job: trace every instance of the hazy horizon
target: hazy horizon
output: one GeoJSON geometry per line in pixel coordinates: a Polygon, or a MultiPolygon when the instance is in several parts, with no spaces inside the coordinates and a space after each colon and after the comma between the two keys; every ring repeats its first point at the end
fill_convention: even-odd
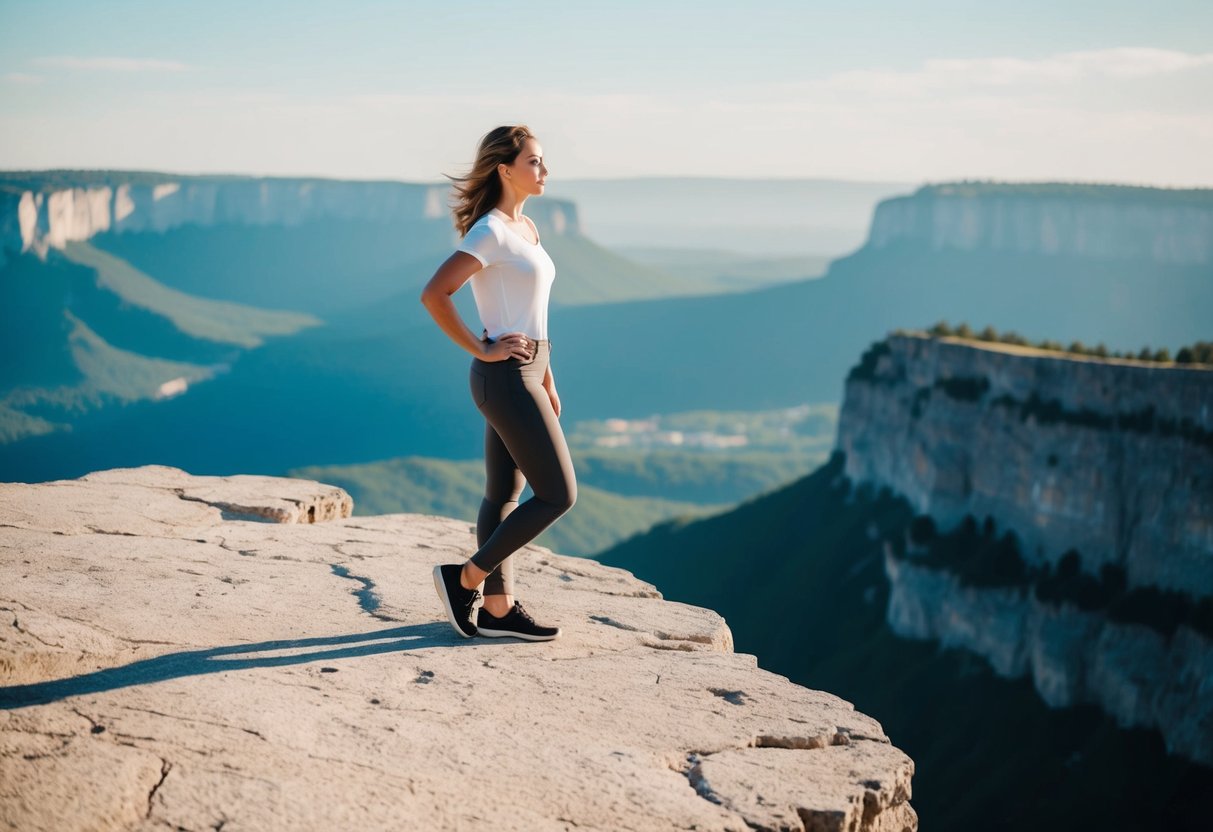
{"type": "MultiPolygon", "coordinates": [[[[1040,178],[968,177],[910,180],[872,179],[820,176],[719,176],[691,174],[652,174],[648,175],[581,176],[551,181],[561,184],[640,182],[658,180],[673,180],[754,183],[801,183],[844,184],[905,187],[916,189],[924,186],[956,183],[961,181],[1024,185],[1041,184],[1096,185],[1154,188],[1166,190],[1213,190],[1213,182],[1207,184],[1173,185],[1124,180],[1065,178],[1040,178]]],[[[267,174],[236,170],[204,171],[139,167],[126,168],[112,167],[0,167],[0,174],[38,174],[76,172],[135,174],[159,174],[172,176],[249,178],[397,183],[419,185],[436,185],[447,184],[445,180],[381,176],[352,176],[282,173],[267,174]]],[[[550,188],[544,195],[551,195],[550,188]]]]}

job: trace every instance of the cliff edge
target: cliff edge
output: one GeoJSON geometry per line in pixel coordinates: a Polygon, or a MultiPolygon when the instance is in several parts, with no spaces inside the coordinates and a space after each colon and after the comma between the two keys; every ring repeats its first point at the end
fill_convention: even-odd
{"type": "Polygon", "coordinates": [[[339,489],[308,481],[254,476],[196,477],[174,468],[146,466],[37,485],[0,484],[0,608],[8,619],[0,649],[0,824],[20,829],[172,828],[715,829],[914,830],[918,822],[909,802],[914,762],[892,745],[877,722],[831,694],[804,688],[757,667],[754,656],[735,653],[725,620],[710,610],[663,600],[655,588],[624,571],[530,546],[519,553],[518,591],[539,613],[563,626],[563,638],[551,643],[459,638],[440,615],[429,572],[434,563],[462,558],[475,544],[467,523],[420,514],[352,518],[350,497],[339,489]]]}
{"type": "Polygon", "coordinates": [[[900,333],[873,345],[848,378],[837,438],[848,480],[904,498],[917,520],[885,542],[884,567],[891,586],[886,621],[896,634],[960,647],[983,656],[1004,678],[1029,677],[1041,699],[1054,708],[1093,703],[1124,725],[1158,729],[1169,752],[1213,767],[1213,572],[1213,369],[1127,360],[1086,358],[1024,347],[900,333]]]}

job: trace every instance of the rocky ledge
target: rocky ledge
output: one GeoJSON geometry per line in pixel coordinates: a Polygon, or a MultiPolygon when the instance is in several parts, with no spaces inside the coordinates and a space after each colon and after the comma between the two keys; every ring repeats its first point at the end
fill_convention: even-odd
{"type": "Polygon", "coordinates": [[[914,762],[890,743],[878,723],[835,695],[803,688],[757,667],[755,656],[733,653],[730,629],[713,611],[673,602],[627,572],[531,546],[518,553],[517,590],[539,617],[562,625],[563,638],[549,644],[458,637],[441,615],[430,575],[434,563],[460,560],[475,547],[468,523],[423,514],[352,517],[348,494],[321,483],[260,476],[196,477],[170,467],[101,471],[73,481],[0,485],[0,609],[8,620],[0,633],[0,827],[21,829],[480,829],[915,830],[918,822],[909,802],[914,762]]]}

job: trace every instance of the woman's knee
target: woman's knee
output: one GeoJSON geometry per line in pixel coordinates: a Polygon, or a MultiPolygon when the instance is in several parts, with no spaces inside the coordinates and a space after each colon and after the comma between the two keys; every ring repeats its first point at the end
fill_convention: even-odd
{"type": "Polygon", "coordinates": [[[577,485],[575,480],[569,480],[566,484],[560,495],[560,499],[553,501],[562,514],[567,512],[575,505],[577,498],[577,485]]]}
{"type": "Polygon", "coordinates": [[[553,507],[558,516],[565,513],[571,509],[577,500],[577,486],[575,480],[569,479],[556,483],[552,483],[542,488],[534,488],[536,498],[553,507]]]}

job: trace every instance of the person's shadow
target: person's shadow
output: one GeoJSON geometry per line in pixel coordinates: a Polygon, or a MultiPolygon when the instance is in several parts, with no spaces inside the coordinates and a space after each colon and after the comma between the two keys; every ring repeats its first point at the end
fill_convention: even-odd
{"type": "Polygon", "coordinates": [[[0,687],[0,711],[57,701],[70,696],[94,693],[188,676],[261,667],[276,667],[323,660],[334,660],[463,643],[464,639],[456,638],[447,622],[432,622],[345,635],[269,641],[171,653],[77,676],[31,684],[0,687]],[[273,651],[332,647],[305,652],[273,655],[273,651]]]}

